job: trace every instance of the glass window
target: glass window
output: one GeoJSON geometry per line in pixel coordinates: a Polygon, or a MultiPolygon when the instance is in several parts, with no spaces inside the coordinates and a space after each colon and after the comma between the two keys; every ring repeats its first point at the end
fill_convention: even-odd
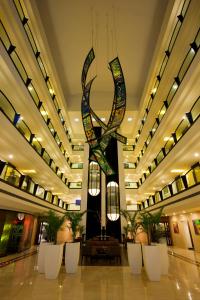
{"type": "Polygon", "coordinates": [[[21,77],[24,82],[25,84],[28,78],[28,76],[24,67],[19,57],[16,52],[17,51],[13,51],[10,56],[11,56],[12,59],[18,71],[21,76],[21,77]]]}
{"type": "Polygon", "coordinates": [[[12,122],[13,122],[15,118],[15,114],[16,114],[14,109],[9,102],[2,92],[0,92],[0,106],[1,108],[10,120],[12,122]]]}
{"type": "Polygon", "coordinates": [[[172,184],[172,189],[173,195],[177,194],[178,192],[176,181],[175,180],[172,184]]]}
{"type": "Polygon", "coordinates": [[[194,172],[196,181],[198,184],[200,181],[200,167],[198,164],[198,166],[194,168],[194,172]]]}
{"type": "Polygon", "coordinates": [[[180,178],[177,178],[176,181],[177,188],[178,192],[179,192],[185,189],[184,182],[183,184],[183,180],[180,176],[180,178]]]}
{"type": "Polygon", "coordinates": [[[194,105],[191,110],[191,113],[193,121],[195,121],[200,114],[200,96],[194,105]]]}
{"type": "Polygon", "coordinates": [[[187,171],[186,178],[188,187],[195,185],[196,181],[195,183],[194,173],[193,169],[191,170],[188,172],[187,171]]]}
{"type": "Polygon", "coordinates": [[[175,132],[176,137],[177,141],[183,136],[181,135],[184,135],[187,130],[190,126],[190,124],[188,120],[189,119],[184,119],[184,121],[183,119],[177,128],[175,132]]]}
{"type": "Polygon", "coordinates": [[[12,167],[8,165],[6,170],[5,177],[5,181],[6,181],[12,185],[17,186],[18,188],[19,184],[19,180],[21,176],[21,175],[17,170],[12,167]]]}
{"type": "Polygon", "coordinates": [[[45,191],[44,188],[38,185],[36,192],[36,194],[35,195],[40,198],[43,199],[44,199],[44,195],[45,191]]]}
{"type": "Polygon", "coordinates": [[[155,203],[157,203],[161,201],[160,193],[158,192],[156,192],[155,195],[155,203]]]}
{"type": "Polygon", "coordinates": [[[171,196],[171,195],[170,191],[169,186],[165,186],[162,190],[162,195],[163,199],[165,199],[171,196]]]}

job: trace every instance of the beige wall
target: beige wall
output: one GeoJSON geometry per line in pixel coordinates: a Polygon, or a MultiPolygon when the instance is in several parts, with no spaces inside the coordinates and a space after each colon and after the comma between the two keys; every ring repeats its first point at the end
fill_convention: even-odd
{"type": "Polygon", "coordinates": [[[193,213],[181,214],[174,216],[170,217],[170,227],[172,236],[173,244],[174,246],[185,249],[188,249],[188,245],[186,239],[185,229],[184,226],[185,222],[188,222],[190,231],[191,233],[194,246],[194,249],[199,252],[200,252],[200,235],[196,235],[194,229],[193,223],[192,220],[199,219],[200,219],[200,212],[195,212],[193,213]],[[176,229],[178,229],[178,231],[176,234],[176,229]]]}

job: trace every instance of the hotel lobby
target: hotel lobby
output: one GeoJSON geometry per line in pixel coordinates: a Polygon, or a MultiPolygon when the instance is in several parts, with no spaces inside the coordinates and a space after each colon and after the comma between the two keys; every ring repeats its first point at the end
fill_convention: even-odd
{"type": "MultiPolygon", "coordinates": [[[[129,0],[119,1],[75,0],[2,0],[0,4],[1,15],[0,32],[1,45],[0,102],[0,280],[1,299],[92,299],[160,299],[184,299],[193,300],[200,299],[200,94],[200,0],[129,0]],[[47,264],[41,248],[47,241],[62,246],[58,274],[51,280],[39,264],[47,264]],[[145,255],[147,244],[160,251],[152,269],[160,269],[160,277],[150,277],[147,268],[148,263],[145,255]],[[76,271],[70,273],[66,266],[66,253],[70,252],[68,245],[79,244],[78,265],[76,271]],[[129,252],[130,244],[139,247],[141,267],[139,273],[133,270],[129,252]],[[54,234],[50,235],[50,214],[62,223],[54,234]],[[164,256],[167,262],[167,271],[162,273],[164,256]],[[73,219],[79,218],[73,228],[73,219]]],[[[138,261],[134,257],[133,264],[138,261]]]]}

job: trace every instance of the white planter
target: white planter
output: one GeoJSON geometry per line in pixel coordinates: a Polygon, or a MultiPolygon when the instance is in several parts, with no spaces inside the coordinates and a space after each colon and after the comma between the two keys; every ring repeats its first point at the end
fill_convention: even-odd
{"type": "Polygon", "coordinates": [[[45,262],[44,264],[46,251],[46,246],[50,244],[51,243],[44,242],[42,243],[40,243],[38,250],[38,255],[37,262],[38,272],[41,273],[45,273],[45,262]]]}
{"type": "Polygon", "coordinates": [[[168,275],[169,262],[168,255],[168,249],[166,244],[158,244],[157,246],[159,247],[160,251],[161,267],[161,274],[164,275],[168,275]]]}
{"type": "Polygon", "coordinates": [[[65,264],[66,272],[69,273],[76,273],[78,266],[79,259],[80,253],[80,242],[76,242],[74,243],[66,243],[65,246],[66,246],[65,251],[65,264]]]}
{"type": "Polygon", "coordinates": [[[63,254],[63,244],[55,245],[50,244],[52,245],[46,245],[45,262],[45,277],[48,279],[56,279],[59,273],[61,267],[63,254]]]}
{"type": "Polygon", "coordinates": [[[143,252],[144,264],[145,270],[150,281],[160,281],[161,271],[161,265],[160,252],[160,248],[156,245],[143,245],[142,250],[143,248],[143,252]]]}
{"type": "Polygon", "coordinates": [[[127,243],[127,247],[128,259],[129,265],[131,268],[131,272],[134,274],[139,274],[141,273],[142,265],[142,259],[141,244],[137,243],[136,244],[132,243],[127,243]]]}

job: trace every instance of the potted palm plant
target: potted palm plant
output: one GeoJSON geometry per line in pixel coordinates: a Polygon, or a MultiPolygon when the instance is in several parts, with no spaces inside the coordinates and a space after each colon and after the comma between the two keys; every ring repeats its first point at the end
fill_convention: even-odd
{"type": "Polygon", "coordinates": [[[139,274],[141,273],[142,265],[142,259],[141,244],[139,243],[135,243],[137,231],[138,227],[139,229],[140,223],[137,219],[137,212],[136,212],[132,214],[129,211],[125,210],[121,210],[120,213],[127,223],[126,230],[127,234],[129,233],[131,238],[130,239],[131,242],[129,242],[127,243],[127,247],[128,261],[131,268],[132,273],[135,274],[139,274]]]}
{"type": "Polygon", "coordinates": [[[68,228],[72,231],[72,242],[70,243],[66,243],[65,246],[65,264],[66,272],[69,273],[75,273],[77,270],[80,253],[80,242],[78,241],[76,241],[76,235],[78,231],[80,231],[81,226],[80,223],[84,214],[87,212],[85,211],[83,212],[66,212],[65,215],[66,218],[69,222],[68,228]]]}
{"type": "Polygon", "coordinates": [[[155,243],[158,241],[158,237],[159,225],[163,210],[163,208],[161,208],[158,212],[154,213],[146,212],[140,213],[143,230],[146,232],[148,241],[148,245],[144,245],[143,248],[143,256],[145,269],[149,279],[153,281],[159,281],[160,279],[161,274],[166,274],[168,269],[168,258],[166,245],[160,245],[155,243]]]}
{"type": "Polygon", "coordinates": [[[63,244],[57,244],[57,234],[65,219],[65,216],[58,216],[53,210],[49,210],[47,214],[45,220],[46,218],[47,225],[45,226],[47,237],[47,245],[45,246],[44,255],[45,253],[44,261],[44,265],[45,277],[48,279],[53,279],[57,278],[61,265],[62,261],[63,251],[63,244]]]}

